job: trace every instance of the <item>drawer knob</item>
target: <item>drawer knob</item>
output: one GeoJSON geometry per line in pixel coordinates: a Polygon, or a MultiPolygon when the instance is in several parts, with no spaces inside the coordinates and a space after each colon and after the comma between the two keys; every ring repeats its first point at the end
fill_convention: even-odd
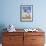
{"type": "Polygon", "coordinates": [[[11,40],[13,40],[13,38],[8,38],[11,40]]]}
{"type": "Polygon", "coordinates": [[[37,39],[33,39],[31,40],[35,40],[37,39]]]}

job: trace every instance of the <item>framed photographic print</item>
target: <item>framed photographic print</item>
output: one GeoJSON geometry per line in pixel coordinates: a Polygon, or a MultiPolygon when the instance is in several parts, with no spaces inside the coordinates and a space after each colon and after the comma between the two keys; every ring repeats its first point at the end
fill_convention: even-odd
{"type": "Polygon", "coordinates": [[[33,5],[20,5],[20,21],[25,22],[31,22],[33,19],[33,5]]]}

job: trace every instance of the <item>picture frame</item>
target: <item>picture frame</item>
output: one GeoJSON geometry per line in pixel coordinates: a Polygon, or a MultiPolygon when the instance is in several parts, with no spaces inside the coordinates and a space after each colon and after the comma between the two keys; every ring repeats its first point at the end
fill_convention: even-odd
{"type": "Polygon", "coordinates": [[[33,21],[33,5],[20,5],[20,21],[23,22],[29,22],[33,21]]]}

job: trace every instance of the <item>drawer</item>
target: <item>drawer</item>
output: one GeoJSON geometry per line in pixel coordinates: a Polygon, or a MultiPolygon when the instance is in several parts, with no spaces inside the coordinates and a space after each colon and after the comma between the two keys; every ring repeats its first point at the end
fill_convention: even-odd
{"type": "Polygon", "coordinates": [[[23,38],[21,36],[17,37],[19,36],[9,37],[11,36],[7,37],[6,39],[6,36],[3,40],[3,46],[8,46],[6,45],[11,46],[22,46],[23,44],[23,38]]]}
{"type": "Polygon", "coordinates": [[[4,32],[3,35],[6,36],[23,36],[23,32],[4,32]]]}
{"type": "Polygon", "coordinates": [[[32,39],[33,38],[29,36],[25,36],[27,37],[24,37],[24,46],[31,46],[32,42],[31,38],[32,39]]]}
{"type": "Polygon", "coordinates": [[[30,44],[33,46],[44,46],[44,44],[30,44]]]}
{"type": "Polygon", "coordinates": [[[24,36],[32,36],[30,35],[35,36],[44,36],[45,35],[44,32],[24,32],[24,36]]]}
{"type": "Polygon", "coordinates": [[[24,40],[32,40],[32,36],[24,36],[24,40]]]}
{"type": "Polygon", "coordinates": [[[35,44],[43,44],[44,42],[44,36],[32,36],[32,43],[35,44]]]}
{"type": "Polygon", "coordinates": [[[15,44],[2,44],[2,46],[23,46],[23,44],[22,43],[18,44],[19,43],[15,44]]]}
{"type": "Polygon", "coordinates": [[[3,44],[3,46],[16,46],[13,44],[3,44]]]}
{"type": "Polygon", "coordinates": [[[6,44],[10,43],[19,42],[23,41],[23,36],[4,36],[3,39],[3,43],[7,43],[6,44]]]}

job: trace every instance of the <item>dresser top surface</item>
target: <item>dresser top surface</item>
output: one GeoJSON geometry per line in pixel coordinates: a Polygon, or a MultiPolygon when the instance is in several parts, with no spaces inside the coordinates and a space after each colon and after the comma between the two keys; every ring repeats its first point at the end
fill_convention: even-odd
{"type": "MultiPolygon", "coordinates": [[[[15,33],[16,32],[23,32],[28,33],[23,29],[16,29],[15,33]]],[[[33,31],[27,31],[30,33],[34,33],[45,32],[41,30],[37,31],[35,31],[31,32],[33,31]]],[[[11,31],[10,33],[12,33],[11,31]]],[[[7,32],[8,32],[8,31],[7,30],[7,32]]]]}

